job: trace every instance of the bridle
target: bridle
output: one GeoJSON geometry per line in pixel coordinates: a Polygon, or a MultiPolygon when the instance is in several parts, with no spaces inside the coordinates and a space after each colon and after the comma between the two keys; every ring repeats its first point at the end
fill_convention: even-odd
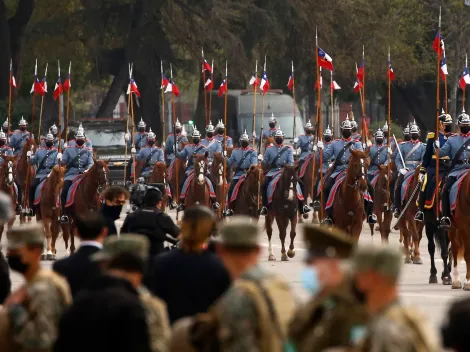
{"type": "MultiPolygon", "coordinates": [[[[4,173],[4,182],[5,182],[7,186],[11,186],[13,183],[13,163],[12,161],[8,161],[7,166],[8,170],[9,171],[4,173]]],[[[4,168],[6,168],[5,165],[4,168]]]]}
{"type": "Polygon", "coordinates": [[[359,188],[360,182],[361,179],[365,180],[365,163],[363,158],[360,158],[361,170],[361,172],[359,176],[355,176],[353,180],[355,182],[352,184],[347,184],[349,188],[357,189],[359,188]]]}

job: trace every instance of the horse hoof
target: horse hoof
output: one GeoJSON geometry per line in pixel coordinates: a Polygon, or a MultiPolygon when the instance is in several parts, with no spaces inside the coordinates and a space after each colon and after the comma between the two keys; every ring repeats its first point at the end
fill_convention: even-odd
{"type": "Polygon", "coordinates": [[[406,257],[404,260],[404,263],[407,264],[411,264],[412,262],[411,258],[410,257],[406,257]]]}
{"type": "Polygon", "coordinates": [[[274,255],[272,254],[270,254],[268,258],[268,261],[276,261],[276,259],[274,255]]]}
{"type": "Polygon", "coordinates": [[[462,284],[460,280],[452,282],[452,289],[460,289],[462,288],[462,284]]]}
{"type": "Polygon", "coordinates": [[[70,251],[71,250],[67,249],[65,256],[68,257],[70,256],[70,251]]]}
{"type": "Polygon", "coordinates": [[[380,227],[378,225],[375,227],[375,231],[380,231],[380,227]]]}
{"type": "Polygon", "coordinates": [[[284,252],[281,257],[281,261],[288,261],[288,258],[286,254],[284,252]]]}
{"type": "Polygon", "coordinates": [[[302,215],[303,219],[308,219],[308,214],[304,214],[302,215]]]}
{"type": "Polygon", "coordinates": [[[295,254],[295,250],[291,250],[290,248],[287,252],[287,256],[290,258],[294,258],[295,254]]]}
{"type": "Polygon", "coordinates": [[[422,259],[420,257],[416,257],[412,259],[413,263],[413,264],[420,265],[424,264],[423,263],[422,259]]]}
{"type": "Polygon", "coordinates": [[[429,284],[437,284],[438,282],[437,278],[434,274],[434,277],[432,274],[429,278],[429,284]]]}
{"type": "Polygon", "coordinates": [[[46,261],[47,259],[47,254],[43,253],[42,255],[41,253],[41,259],[39,260],[43,261],[46,261]]]}
{"type": "Polygon", "coordinates": [[[466,282],[463,287],[463,290],[466,291],[470,291],[470,282],[466,282]]]}
{"type": "Polygon", "coordinates": [[[452,280],[451,276],[444,276],[446,277],[442,277],[442,284],[445,285],[452,285],[452,280]]]}

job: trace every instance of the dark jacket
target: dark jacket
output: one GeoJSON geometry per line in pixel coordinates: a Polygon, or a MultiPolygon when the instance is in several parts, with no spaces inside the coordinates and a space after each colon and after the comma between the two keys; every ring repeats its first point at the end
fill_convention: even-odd
{"type": "Polygon", "coordinates": [[[115,225],[115,221],[119,218],[119,214],[115,214],[114,212],[116,208],[117,207],[109,206],[105,204],[104,203],[101,209],[101,213],[105,219],[106,225],[108,229],[108,235],[117,235],[117,229],[115,225]]]}
{"type": "Polygon", "coordinates": [[[154,294],[160,298],[166,303],[169,315],[170,322],[173,323],[180,318],[194,315],[201,312],[205,312],[228,288],[230,284],[230,278],[228,273],[222,263],[215,254],[207,251],[200,253],[187,253],[177,249],[158,256],[154,260],[153,274],[154,280],[154,294]]]}
{"type": "Polygon", "coordinates": [[[90,259],[90,257],[101,249],[91,245],[86,245],[80,247],[76,253],[69,257],[55,262],[52,269],[66,278],[71,289],[72,297],[75,298],[77,293],[93,279],[100,275],[100,270],[97,264],[90,259]]]}
{"type": "Polygon", "coordinates": [[[173,241],[174,242],[179,235],[180,229],[167,214],[154,207],[146,207],[128,215],[125,219],[120,234],[131,233],[136,233],[144,235],[150,240],[150,258],[164,251],[164,241],[173,241]],[[168,238],[167,234],[173,238],[168,238]]]}
{"type": "Polygon", "coordinates": [[[11,284],[9,268],[8,264],[5,258],[1,252],[0,253],[0,305],[3,304],[4,300],[7,298],[10,293],[11,289],[11,284]]]}
{"type": "Polygon", "coordinates": [[[54,352],[114,352],[118,351],[151,352],[145,312],[139,298],[138,293],[127,280],[105,275],[94,280],[89,286],[82,291],[70,308],[63,316],[59,324],[58,338],[54,348],[54,352]]]}

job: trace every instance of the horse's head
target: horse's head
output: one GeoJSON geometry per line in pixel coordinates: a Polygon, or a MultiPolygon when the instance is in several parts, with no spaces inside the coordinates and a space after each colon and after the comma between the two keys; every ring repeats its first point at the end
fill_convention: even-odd
{"type": "Polygon", "coordinates": [[[3,178],[2,182],[4,182],[7,186],[11,186],[13,184],[14,178],[14,173],[16,170],[16,164],[17,156],[1,156],[4,160],[0,167],[0,172],[2,176],[3,174],[3,178]]]}
{"type": "Polygon", "coordinates": [[[52,171],[53,174],[56,175],[59,180],[63,178],[65,174],[66,168],[65,166],[61,166],[58,164],[54,166],[51,171],[52,171]]]}
{"type": "Polygon", "coordinates": [[[288,200],[291,201],[296,198],[296,188],[298,180],[297,179],[297,174],[294,166],[285,166],[283,171],[281,183],[280,187],[285,189],[285,195],[288,200]]]}
{"type": "Polygon", "coordinates": [[[222,181],[224,170],[223,155],[219,152],[215,152],[214,155],[211,167],[211,172],[215,177],[214,172],[220,180],[219,183],[222,183],[222,181]]]}
{"type": "Polygon", "coordinates": [[[349,179],[348,181],[348,185],[358,187],[364,192],[367,188],[366,175],[366,171],[369,165],[368,158],[369,154],[366,152],[350,149],[351,154],[350,159],[348,165],[348,175],[349,179]]]}
{"type": "Polygon", "coordinates": [[[195,155],[194,158],[194,171],[199,185],[204,185],[205,183],[205,176],[207,172],[208,156],[208,152],[207,152],[203,155],[195,155]]]}
{"type": "Polygon", "coordinates": [[[266,146],[270,146],[268,145],[273,144],[274,146],[275,142],[275,141],[273,137],[266,137],[265,144],[266,146]]]}
{"type": "Polygon", "coordinates": [[[90,172],[93,167],[96,175],[96,181],[98,185],[99,186],[103,186],[101,187],[105,188],[109,185],[109,181],[108,177],[109,173],[109,169],[108,166],[109,160],[95,160],[94,158],[94,164],[91,169],[90,167],[90,172]]]}

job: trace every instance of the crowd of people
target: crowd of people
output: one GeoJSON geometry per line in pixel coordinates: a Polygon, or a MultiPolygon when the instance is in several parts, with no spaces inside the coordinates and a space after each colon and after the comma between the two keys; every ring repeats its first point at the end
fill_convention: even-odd
{"type": "MultiPolygon", "coordinates": [[[[8,234],[7,258],[0,257],[0,351],[13,351],[229,351],[440,351],[437,339],[420,313],[400,303],[398,283],[401,271],[402,255],[392,248],[359,246],[339,230],[313,225],[304,225],[303,232],[307,254],[300,278],[311,297],[305,304],[300,304],[285,279],[265,270],[260,263],[261,235],[258,226],[247,217],[236,216],[219,228],[212,210],[201,205],[186,209],[180,228],[158,209],[162,202],[159,191],[150,190],[146,195],[143,209],[128,216],[119,235],[112,235],[106,215],[113,214],[128,198],[126,190],[112,187],[104,196],[108,206],[117,208],[90,213],[76,219],[76,234],[82,242],[77,252],[54,263],[53,270],[42,269],[40,259],[44,243],[44,233],[41,225],[25,225],[11,229],[8,234]],[[152,226],[165,226],[159,230],[179,238],[178,248],[168,251],[154,244],[166,239],[151,237],[160,232],[152,226]],[[11,294],[8,267],[24,276],[25,283],[11,294]],[[140,216],[146,219],[147,231],[141,231],[140,216]]],[[[470,320],[470,301],[466,299],[452,304],[442,331],[443,345],[456,351],[469,351],[464,327],[470,320]]],[[[0,194],[0,210],[12,209],[8,198],[0,194]]]]}

